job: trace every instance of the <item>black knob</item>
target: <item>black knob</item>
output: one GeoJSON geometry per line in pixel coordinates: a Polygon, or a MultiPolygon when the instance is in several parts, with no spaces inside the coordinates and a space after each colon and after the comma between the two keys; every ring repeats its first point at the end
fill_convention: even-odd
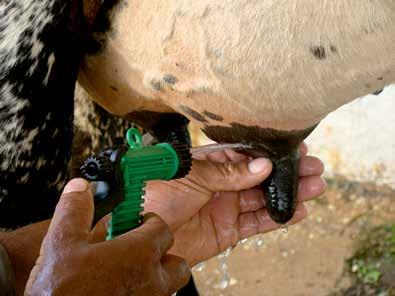
{"type": "Polygon", "coordinates": [[[108,156],[102,155],[98,155],[96,156],[92,156],[87,159],[81,167],[80,170],[82,174],[87,180],[92,181],[105,181],[109,180],[112,176],[113,171],[113,167],[112,162],[108,156]]]}

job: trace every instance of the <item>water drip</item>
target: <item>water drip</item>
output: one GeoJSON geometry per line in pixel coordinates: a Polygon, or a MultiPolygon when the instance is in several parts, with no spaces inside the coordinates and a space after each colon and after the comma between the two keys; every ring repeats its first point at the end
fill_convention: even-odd
{"type": "Polygon", "coordinates": [[[220,269],[222,272],[222,276],[220,282],[213,287],[220,289],[225,289],[229,286],[230,282],[230,278],[228,268],[228,258],[232,251],[233,247],[229,247],[222,253],[221,253],[218,257],[220,261],[220,269]]]}
{"type": "Polygon", "coordinates": [[[282,232],[282,233],[287,234],[288,232],[288,225],[282,225],[280,228],[282,232]]]}
{"type": "Polygon", "coordinates": [[[197,264],[192,268],[192,271],[200,272],[205,268],[206,264],[205,262],[201,262],[197,264]]]}

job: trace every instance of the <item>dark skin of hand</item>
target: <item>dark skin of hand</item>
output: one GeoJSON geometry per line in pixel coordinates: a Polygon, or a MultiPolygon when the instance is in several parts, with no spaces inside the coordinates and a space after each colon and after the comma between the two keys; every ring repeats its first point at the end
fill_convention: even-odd
{"type": "Polygon", "coordinates": [[[147,214],[142,225],[138,228],[112,240],[93,243],[89,241],[94,210],[93,198],[87,182],[82,179],[73,179],[66,187],[57,206],[46,236],[42,244],[39,257],[30,275],[24,295],[159,295],[170,295],[186,284],[190,276],[189,268],[184,259],[173,255],[166,255],[173,243],[173,236],[167,224],[157,216],[153,214],[147,214]]]}
{"type": "MultiPolygon", "coordinates": [[[[148,196],[145,205],[146,211],[154,212],[161,216],[169,225],[174,232],[175,243],[169,252],[185,258],[191,267],[220,253],[229,247],[235,245],[241,240],[259,233],[264,233],[278,229],[281,225],[276,224],[269,216],[265,204],[264,194],[259,184],[267,178],[272,168],[271,162],[266,162],[263,158],[253,160],[242,154],[229,150],[203,155],[193,163],[193,168],[189,175],[185,178],[168,182],[160,181],[153,181],[148,184],[147,192],[148,196]],[[250,174],[249,169],[252,164],[260,166],[261,171],[250,174]],[[173,215],[177,208],[182,208],[182,215],[173,215]]],[[[304,219],[308,214],[304,202],[314,199],[323,193],[326,187],[326,182],[320,177],[324,170],[324,166],[318,158],[307,155],[307,146],[303,143],[300,147],[300,155],[299,184],[297,196],[298,202],[294,216],[288,224],[295,224],[304,219]]]]}
{"type": "MultiPolygon", "coordinates": [[[[155,212],[164,219],[174,233],[175,242],[169,253],[185,258],[190,266],[214,256],[229,246],[236,244],[238,240],[248,237],[257,233],[264,233],[280,227],[270,219],[265,209],[262,191],[256,186],[266,178],[271,169],[271,163],[261,159],[254,162],[262,165],[260,173],[250,173],[248,169],[249,160],[246,156],[230,151],[224,151],[203,156],[198,160],[194,161],[192,171],[186,178],[168,182],[156,181],[148,183],[146,203],[145,207],[146,211],[155,212]]],[[[16,272],[18,294],[22,294],[29,274],[39,253],[41,242],[47,231],[50,221],[44,221],[7,233],[0,233],[0,243],[6,247],[16,272]]],[[[323,165],[319,159],[307,155],[307,147],[302,144],[298,198],[299,204],[292,223],[299,222],[308,214],[302,203],[318,196],[325,190],[325,184],[320,176],[323,171],[323,165]]],[[[106,221],[102,219],[88,235],[88,242],[102,242],[105,238],[106,221]]]]}

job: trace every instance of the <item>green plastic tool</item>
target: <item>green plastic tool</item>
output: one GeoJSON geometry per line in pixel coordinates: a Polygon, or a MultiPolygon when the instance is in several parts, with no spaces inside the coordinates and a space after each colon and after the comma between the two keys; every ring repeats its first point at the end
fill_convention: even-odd
{"type": "Polygon", "coordinates": [[[143,206],[146,182],[150,180],[169,180],[183,177],[189,172],[191,165],[191,157],[188,146],[175,143],[161,143],[151,146],[143,146],[141,133],[137,129],[133,128],[127,131],[126,137],[127,145],[120,145],[103,151],[95,156],[89,157],[81,168],[81,172],[85,178],[96,183],[95,204],[95,222],[108,213],[113,212],[108,230],[107,240],[115,237],[139,226],[141,222],[141,214],[143,210],[143,206]]]}

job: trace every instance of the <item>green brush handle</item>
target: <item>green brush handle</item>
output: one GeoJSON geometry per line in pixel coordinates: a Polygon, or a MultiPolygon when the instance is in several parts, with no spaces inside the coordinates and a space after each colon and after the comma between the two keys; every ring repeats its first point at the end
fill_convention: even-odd
{"type": "Polygon", "coordinates": [[[108,230],[107,240],[115,237],[139,226],[141,222],[141,214],[143,210],[143,206],[146,182],[150,180],[169,180],[179,177],[181,173],[185,175],[189,170],[191,160],[190,159],[189,149],[177,147],[167,143],[162,143],[152,146],[142,147],[142,137],[138,130],[133,128],[128,130],[126,137],[129,146],[127,151],[121,158],[120,162],[123,178],[123,190],[124,200],[113,209],[112,216],[108,230]]]}

